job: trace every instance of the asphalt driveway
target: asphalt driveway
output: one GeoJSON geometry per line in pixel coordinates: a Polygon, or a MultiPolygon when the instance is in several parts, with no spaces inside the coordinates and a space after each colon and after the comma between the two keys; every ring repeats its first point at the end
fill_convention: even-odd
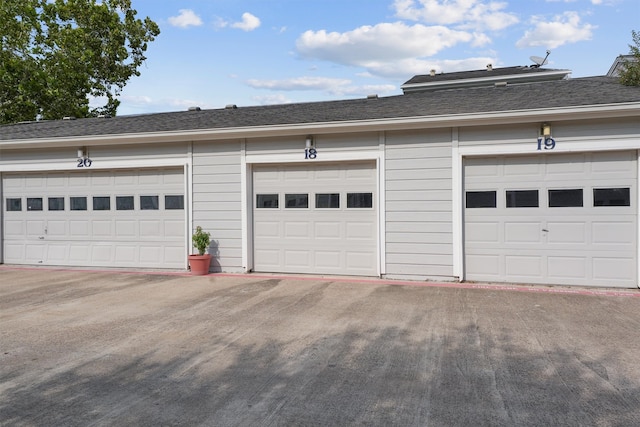
{"type": "Polygon", "coordinates": [[[488,286],[484,289],[444,286],[391,285],[385,282],[261,276],[219,276],[193,277],[163,274],[140,274],[0,268],[0,421],[1,425],[56,426],[128,425],[143,426],[342,426],[353,425],[382,426],[518,426],[522,425],[617,426],[640,425],[640,296],[635,292],[615,293],[565,292],[562,288],[528,292],[488,286]]]}

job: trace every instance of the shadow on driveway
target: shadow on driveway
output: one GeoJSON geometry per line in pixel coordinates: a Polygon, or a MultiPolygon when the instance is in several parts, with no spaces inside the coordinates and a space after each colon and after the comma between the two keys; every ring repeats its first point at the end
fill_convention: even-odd
{"type": "Polygon", "coordinates": [[[277,425],[326,426],[349,425],[450,426],[577,425],[627,426],[640,424],[639,312],[640,302],[637,298],[537,294],[484,290],[429,288],[318,281],[233,279],[89,274],[89,281],[72,272],[49,273],[45,276],[20,277],[14,272],[0,271],[0,362],[0,422],[4,425],[217,425],[277,425]]]}

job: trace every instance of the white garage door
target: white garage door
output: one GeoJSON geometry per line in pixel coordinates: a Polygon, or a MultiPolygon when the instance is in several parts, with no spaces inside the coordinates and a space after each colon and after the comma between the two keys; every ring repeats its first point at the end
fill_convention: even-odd
{"type": "Polygon", "coordinates": [[[2,180],[4,204],[4,262],[10,264],[37,264],[41,265],[163,268],[185,268],[185,255],[184,172],[181,168],[117,171],[59,172],[18,174],[4,174],[2,180]]]}
{"type": "Polygon", "coordinates": [[[374,163],[325,164],[319,163],[306,163],[293,166],[256,166],[253,171],[254,205],[253,213],[254,257],[254,271],[267,272],[302,273],[373,276],[378,274],[376,168],[374,163]]]}
{"type": "Polygon", "coordinates": [[[637,157],[635,152],[611,152],[492,158],[470,158],[465,160],[465,256],[466,278],[470,280],[530,283],[631,287],[637,287],[637,157]]]}

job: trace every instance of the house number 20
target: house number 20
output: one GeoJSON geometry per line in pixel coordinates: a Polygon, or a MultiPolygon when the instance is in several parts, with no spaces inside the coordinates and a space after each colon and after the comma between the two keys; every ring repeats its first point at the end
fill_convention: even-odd
{"type": "Polygon", "coordinates": [[[307,160],[311,159],[312,160],[317,158],[317,150],[314,148],[308,148],[306,149],[305,150],[305,159],[307,160]]]}
{"type": "Polygon", "coordinates": [[[77,161],[77,167],[79,168],[88,167],[86,168],[91,167],[92,163],[92,160],[89,158],[78,158],[77,161]]]}

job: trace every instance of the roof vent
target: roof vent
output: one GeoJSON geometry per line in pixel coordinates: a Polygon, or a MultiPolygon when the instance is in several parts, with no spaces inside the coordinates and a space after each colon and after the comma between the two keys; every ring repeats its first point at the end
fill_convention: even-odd
{"type": "Polygon", "coordinates": [[[61,120],[75,120],[76,118],[72,116],[66,116],[61,120]]]}
{"type": "Polygon", "coordinates": [[[111,115],[109,114],[100,114],[96,117],[99,118],[111,118],[111,115]]]}
{"type": "Polygon", "coordinates": [[[487,67],[487,71],[489,71],[493,70],[493,66],[490,62],[488,65],[487,63],[486,69],[487,67]]]}
{"type": "Polygon", "coordinates": [[[225,109],[236,109],[238,108],[236,104],[227,104],[225,107],[225,109]]]}
{"type": "Polygon", "coordinates": [[[430,72],[430,76],[434,76],[436,75],[436,71],[435,69],[431,69],[430,72]]]}
{"type": "Polygon", "coordinates": [[[378,97],[378,95],[376,94],[369,94],[368,96],[367,94],[367,99],[377,99],[378,97]]]}
{"type": "Polygon", "coordinates": [[[188,108],[188,111],[201,111],[201,108],[198,106],[192,106],[188,108]]]}

